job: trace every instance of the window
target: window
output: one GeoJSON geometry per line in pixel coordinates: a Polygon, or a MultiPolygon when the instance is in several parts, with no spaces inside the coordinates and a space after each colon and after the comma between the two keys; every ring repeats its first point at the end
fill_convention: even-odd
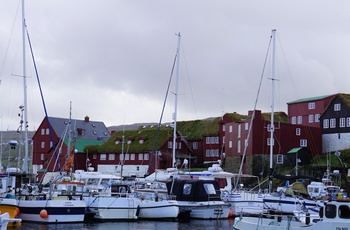
{"type": "Polygon", "coordinates": [[[125,160],[124,159],[124,154],[120,154],[119,159],[121,161],[125,160]]]}
{"type": "Polygon", "coordinates": [[[223,136],[222,138],[222,142],[224,145],[225,141],[225,136],[223,136]]]}
{"type": "Polygon", "coordinates": [[[301,135],[301,129],[300,128],[296,128],[296,135],[299,136],[301,135]]]}
{"type": "Polygon", "coordinates": [[[97,154],[93,154],[93,159],[97,159],[97,154]]]}
{"type": "Polygon", "coordinates": [[[350,219],[350,210],[349,206],[345,205],[341,205],[340,207],[339,205],[339,217],[342,218],[346,219],[350,219]]]}
{"type": "Polygon", "coordinates": [[[191,193],[192,184],[184,184],[183,189],[183,194],[186,195],[190,195],[191,193]]]}
{"type": "Polygon", "coordinates": [[[241,142],[239,139],[237,142],[237,153],[240,153],[241,151],[241,142]]]}
{"type": "Polygon", "coordinates": [[[296,116],[293,116],[292,119],[292,124],[296,124],[296,116]]]}
{"type": "Polygon", "coordinates": [[[215,137],[215,143],[218,144],[219,144],[219,137],[217,137],[219,136],[215,137]]]}
{"type": "Polygon", "coordinates": [[[307,140],[305,139],[301,139],[300,142],[300,147],[307,147],[307,140]]]}
{"type": "Polygon", "coordinates": [[[100,154],[100,160],[106,160],[106,154],[100,154]]]}
{"type": "Polygon", "coordinates": [[[210,150],[208,148],[206,151],[206,157],[210,157],[210,150]]]}
{"type": "Polygon", "coordinates": [[[350,117],[347,117],[346,120],[346,127],[350,127],[350,117]]]}
{"type": "Polygon", "coordinates": [[[320,116],[320,114],[315,114],[315,122],[319,122],[320,116]]]}
{"type": "Polygon", "coordinates": [[[149,155],[150,154],[146,153],[144,155],[144,160],[149,160],[149,155]]]}
{"type": "Polygon", "coordinates": [[[340,118],[339,121],[339,127],[345,127],[345,118],[340,118]]]}
{"type": "Polygon", "coordinates": [[[45,135],[45,129],[41,129],[41,135],[45,135]]]}
{"type": "Polygon", "coordinates": [[[336,205],[331,205],[329,204],[325,206],[325,216],[328,218],[335,218],[336,216],[336,210],[337,212],[336,208],[337,209],[336,205]]]}
{"type": "Polygon", "coordinates": [[[108,157],[109,160],[115,160],[115,154],[109,154],[108,157]]]}
{"type": "Polygon", "coordinates": [[[335,128],[336,126],[336,120],[337,119],[333,118],[331,119],[330,120],[330,128],[335,128]]]}
{"type": "Polygon", "coordinates": [[[241,124],[239,124],[238,127],[237,133],[237,137],[240,138],[241,136],[241,124]]]}
{"type": "Polygon", "coordinates": [[[308,108],[309,110],[314,109],[315,109],[315,102],[311,102],[309,103],[308,104],[308,108]]]}
{"type": "Polygon", "coordinates": [[[53,146],[53,142],[51,140],[50,142],[50,148],[54,147],[53,146]]]}
{"type": "Polygon", "coordinates": [[[173,142],[172,141],[168,141],[168,148],[172,148],[173,146],[173,142]]]}
{"type": "Polygon", "coordinates": [[[225,123],[222,127],[222,131],[225,132],[226,131],[226,127],[225,123]]]}
{"type": "Polygon", "coordinates": [[[206,137],[206,144],[210,144],[210,137],[206,137]]]}
{"type": "Polygon", "coordinates": [[[248,130],[249,128],[249,124],[247,123],[245,123],[245,130],[248,130]]]}
{"type": "Polygon", "coordinates": [[[128,154],[125,154],[125,160],[130,160],[130,154],[126,153],[128,154]]]}
{"type": "Polygon", "coordinates": [[[50,131],[48,127],[46,130],[46,135],[49,135],[50,131]]]}
{"type": "Polygon", "coordinates": [[[302,124],[302,116],[298,116],[298,124],[302,124]]]}
{"type": "Polygon", "coordinates": [[[138,156],[138,160],[143,160],[143,153],[139,153],[138,156]]]}
{"type": "Polygon", "coordinates": [[[329,120],[328,119],[324,119],[323,122],[323,127],[324,129],[329,128],[329,120]]]}
{"type": "Polygon", "coordinates": [[[340,111],[341,109],[341,104],[339,103],[335,104],[334,105],[334,111],[340,111]]]}
{"type": "Polygon", "coordinates": [[[130,156],[130,160],[135,160],[135,153],[131,153],[130,156]]]}
{"type": "Polygon", "coordinates": [[[229,131],[231,134],[232,130],[232,126],[229,126],[229,131]]]}
{"type": "Polygon", "coordinates": [[[41,148],[45,148],[45,142],[41,142],[41,148]]]}
{"type": "Polygon", "coordinates": [[[229,148],[232,148],[232,141],[229,141],[229,148]]]}
{"type": "Polygon", "coordinates": [[[45,158],[44,159],[44,154],[41,154],[40,156],[40,160],[44,160],[45,158]]]}
{"type": "Polygon", "coordinates": [[[198,142],[193,142],[193,143],[192,146],[193,144],[193,149],[198,149],[198,142]]]}
{"type": "Polygon", "coordinates": [[[203,184],[203,186],[205,190],[208,195],[212,194],[215,195],[216,193],[215,188],[213,184],[212,184],[207,183],[203,184]]]}
{"type": "Polygon", "coordinates": [[[314,121],[314,117],[311,113],[308,118],[309,118],[309,123],[313,123],[314,121]]]}

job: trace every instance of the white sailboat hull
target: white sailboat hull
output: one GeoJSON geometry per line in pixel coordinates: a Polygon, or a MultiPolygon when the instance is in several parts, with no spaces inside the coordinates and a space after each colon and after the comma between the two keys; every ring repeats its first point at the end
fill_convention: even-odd
{"type": "Polygon", "coordinates": [[[186,211],[190,210],[190,218],[195,219],[208,219],[206,220],[215,219],[226,219],[229,217],[230,209],[229,205],[224,203],[224,202],[219,201],[199,202],[193,202],[177,201],[179,202],[180,212],[186,211]]]}
{"type": "Polygon", "coordinates": [[[139,209],[139,213],[138,218],[143,219],[176,219],[179,213],[179,206],[177,201],[171,200],[165,200],[159,201],[143,200],[140,202],[139,209]]]}
{"type": "Polygon", "coordinates": [[[94,214],[94,219],[98,221],[108,221],[131,220],[137,220],[137,211],[139,203],[138,198],[124,197],[114,197],[110,196],[106,197],[101,197],[89,196],[83,198],[85,202],[87,209],[87,213],[94,214]]]}
{"type": "Polygon", "coordinates": [[[19,200],[18,204],[20,211],[19,217],[24,221],[32,222],[49,223],[56,223],[79,222],[83,222],[84,220],[85,210],[86,206],[84,201],[78,200],[19,200]],[[39,213],[43,210],[46,210],[48,214],[46,218],[41,217],[39,213]]]}

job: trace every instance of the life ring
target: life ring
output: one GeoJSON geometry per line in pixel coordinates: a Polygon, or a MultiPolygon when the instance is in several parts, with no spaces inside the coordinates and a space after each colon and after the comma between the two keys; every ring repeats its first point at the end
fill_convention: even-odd
{"type": "Polygon", "coordinates": [[[27,189],[29,193],[32,193],[33,189],[32,186],[27,186],[27,189]]]}

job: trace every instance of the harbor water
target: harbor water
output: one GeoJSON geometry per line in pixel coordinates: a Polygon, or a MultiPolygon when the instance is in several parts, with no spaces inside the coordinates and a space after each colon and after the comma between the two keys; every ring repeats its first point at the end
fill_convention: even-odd
{"type": "Polygon", "coordinates": [[[16,230],[116,230],[152,230],[156,229],[177,230],[200,230],[204,229],[209,230],[231,230],[234,220],[232,219],[227,219],[225,220],[191,220],[188,222],[166,221],[148,221],[126,222],[114,222],[92,223],[80,223],[58,224],[44,224],[28,223],[24,222],[21,227],[13,228],[16,230]]]}

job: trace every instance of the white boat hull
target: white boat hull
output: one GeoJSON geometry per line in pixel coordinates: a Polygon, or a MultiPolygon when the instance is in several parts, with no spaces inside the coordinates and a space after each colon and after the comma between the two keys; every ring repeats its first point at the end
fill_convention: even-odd
{"type": "Polygon", "coordinates": [[[54,223],[83,222],[84,220],[85,210],[86,206],[84,201],[78,200],[19,200],[18,204],[20,211],[19,218],[23,221],[33,222],[48,223],[54,223]],[[47,217],[45,218],[41,217],[39,213],[43,210],[47,210],[47,217]]]}
{"type": "Polygon", "coordinates": [[[173,200],[152,201],[148,200],[143,200],[140,202],[139,209],[138,218],[143,219],[176,219],[179,213],[179,209],[178,202],[173,200]]]}
{"type": "Polygon", "coordinates": [[[263,198],[262,194],[256,193],[243,192],[241,193],[236,193],[228,194],[227,198],[223,197],[223,200],[227,203],[231,205],[231,207],[234,216],[247,215],[256,215],[262,213],[264,210],[265,206],[263,202],[263,198]]]}
{"type": "Polygon", "coordinates": [[[229,205],[225,204],[226,203],[220,201],[200,202],[191,202],[177,201],[179,202],[180,212],[187,211],[191,210],[190,211],[190,218],[193,219],[226,219],[228,218],[230,213],[230,209],[229,205]]]}
{"type": "Polygon", "coordinates": [[[295,221],[289,221],[285,220],[280,222],[274,219],[263,218],[255,217],[245,217],[241,218],[236,216],[234,224],[232,229],[237,230],[258,230],[256,229],[263,230],[287,230],[285,229],[292,230],[308,229],[309,230],[314,229],[312,225],[307,225],[301,222],[295,221]]]}
{"type": "Polygon", "coordinates": [[[85,202],[87,209],[87,214],[93,214],[95,220],[100,221],[106,221],[137,220],[137,210],[139,203],[138,198],[116,197],[110,197],[112,196],[104,197],[100,197],[91,196],[83,198],[85,202]]]}

